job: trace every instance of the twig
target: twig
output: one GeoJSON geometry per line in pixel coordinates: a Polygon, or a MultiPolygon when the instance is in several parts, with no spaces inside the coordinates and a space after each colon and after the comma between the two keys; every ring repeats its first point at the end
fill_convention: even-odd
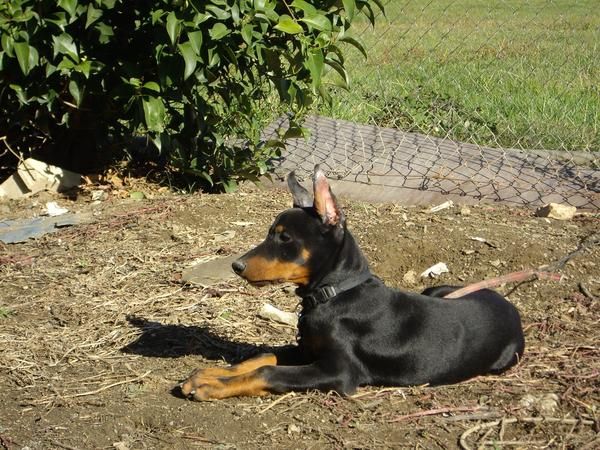
{"type": "Polygon", "coordinates": [[[141,375],[135,378],[125,380],[111,384],[95,390],[86,392],[69,395],[63,396],[66,398],[72,398],[85,396],[92,395],[96,394],[108,389],[124,384],[136,382],[144,378],[153,371],[149,370],[141,375]]]}
{"type": "Polygon", "coordinates": [[[444,298],[452,299],[462,297],[469,294],[483,289],[496,287],[506,283],[524,281],[534,276],[540,279],[550,279],[556,281],[560,281],[562,275],[554,273],[541,271],[535,269],[530,269],[524,271],[514,272],[498,277],[492,278],[468,285],[462,288],[447,294],[444,298]]]}
{"type": "Polygon", "coordinates": [[[295,395],[295,393],[294,392],[290,392],[286,394],[285,394],[269,404],[269,405],[260,411],[259,414],[263,414],[264,413],[275,406],[277,404],[289,397],[295,395]]]}
{"type": "MultiPolygon", "coordinates": [[[[556,261],[550,264],[541,266],[537,269],[530,269],[522,271],[509,273],[509,274],[468,285],[449,294],[444,297],[451,299],[458,298],[485,288],[493,288],[509,282],[520,282],[525,281],[534,276],[538,279],[549,279],[555,281],[561,281],[561,275],[552,272],[562,269],[569,260],[593,245],[600,244],[600,233],[592,233],[581,240],[579,246],[573,251],[556,261]]],[[[584,294],[594,300],[594,298],[587,290],[584,292],[580,283],[580,288],[584,294]]]]}
{"type": "Polygon", "coordinates": [[[549,417],[523,417],[519,418],[515,417],[513,418],[503,419],[474,426],[465,431],[460,437],[459,443],[462,449],[467,450],[472,450],[466,442],[467,438],[474,433],[485,429],[492,428],[498,425],[502,424],[502,426],[509,424],[520,422],[531,423],[553,423],[570,424],[593,425],[596,423],[592,420],[580,419],[561,418],[549,417]]]}
{"type": "Polygon", "coordinates": [[[407,420],[415,419],[427,416],[443,414],[457,412],[468,412],[479,411],[486,408],[479,406],[473,406],[471,407],[447,407],[428,410],[422,411],[415,413],[410,414],[397,417],[388,421],[388,423],[395,423],[407,420]]]}
{"type": "Polygon", "coordinates": [[[23,156],[19,154],[14,150],[11,147],[8,143],[7,138],[7,136],[2,136],[0,139],[5,145],[8,150],[9,151],[18,159],[21,164],[24,160],[23,156]]]}
{"type": "Polygon", "coordinates": [[[540,269],[559,270],[563,268],[567,262],[577,255],[593,245],[600,244],[600,233],[592,233],[581,240],[579,245],[576,249],[565,256],[559,260],[546,266],[539,267],[540,269]]]}
{"type": "Polygon", "coordinates": [[[456,415],[444,418],[445,422],[458,422],[465,421],[484,420],[488,420],[500,418],[503,414],[498,411],[494,411],[490,410],[491,411],[484,411],[477,413],[477,412],[470,414],[464,414],[456,415]]]}
{"type": "Polygon", "coordinates": [[[67,450],[80,450],[78,449],[80,448],[67,445],[55,440],[50,440],[51,443],[56,446],[67,450]]]}
{"type": "Polygon", "coordinates": [[[589,299],[593,301],[595,301],[596,300],[594,295],[592,295],[585,285],[584,286],[583,282],[580,282],[578,285],[580,292],[584,295],[589,299]]]}

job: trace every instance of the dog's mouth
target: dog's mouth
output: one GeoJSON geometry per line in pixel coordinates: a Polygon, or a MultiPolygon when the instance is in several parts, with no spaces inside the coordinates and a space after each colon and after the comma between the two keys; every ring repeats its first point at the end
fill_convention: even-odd
{"type": "Polygon", "coordinates": [[[255,287],[262,287],[274,284],[276,284],[280,281],[276,280],[257,280],[253,281],[249,280],[245,280],[250,284],[255,287]]]}
{"type": "Polygon", "coordinates": [[[303,278],[293,279],[284,279],[262,280],[250,280],[242,276],[249,284],[255,287],[262,287],[271,285],[287,283],[291,283],[301,285],[307,284],[307,280],[303,278]]]}

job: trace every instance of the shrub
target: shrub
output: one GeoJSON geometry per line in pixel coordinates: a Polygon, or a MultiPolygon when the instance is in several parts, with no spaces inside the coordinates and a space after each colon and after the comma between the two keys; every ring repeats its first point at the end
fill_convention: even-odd
{"type": "Polygon", "coordinates": [[[298,122],[317,97],[329,98],[322,76],[331,69],[340,76],[327,78],[344,87],[348,83],[341,43],[351,44],[367,56],[364,48],[346,32],[359,12],[374,20],[373,5],[383,9],[379,0],[165,0],[150,2],[135,0],[6,0],[0,3],[0,135],[5,135],[12,148],[23,153],[36,151],[46,160],[62,159],[62,165],[80,168],[115,148],[124,148],[133,136],[147,136],[172,167],[201,178],[211,185],[226,189],[233,187],[237,178],[253,179],[266,172],[268,160],[277,155],[282,145],[281,141],[260,142],[261,127],[279,103],[290,113],[291,125],[282,139],[302,132],[298,122]]]}

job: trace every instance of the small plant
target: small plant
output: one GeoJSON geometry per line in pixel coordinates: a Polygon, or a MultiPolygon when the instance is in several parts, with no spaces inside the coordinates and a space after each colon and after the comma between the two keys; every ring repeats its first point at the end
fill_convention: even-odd
{"type": "Polygon", "coordinates": [[[10,317],[14,315],[14,311],[13,310],[9,308],[4,306],[0,306],[0,319],[5,319],[10,317]]]}
{"type": "Polygon", "coordinates": [[[347,86],[348,80],[341,44],[345,43],[356,47],[366,56],[365,48],[346,33],[354,20],[361,12],[374,21],[373,4],[382,9],[380,0],[162,0],[153,2],[113,0],[9,0],[0,3],[0,135],[6,134],[11,147],[22,153],[34,150],[44,158],[80,168],[100,159],[111,149],[123,153],[135,136],[146,136],[173,168],[204,180],[207,185],[226,190],[234,188],[237,179],[253,179],[267,172],[269,160],[278,155],[285,138],[303,133],[298,121],[318,97],[330,99],[322,77],[328,69],[337,72],[336,84],[347,86]],[[290,129],[276,141],[260,142],[261,129],[279,103],[290,113],[290,129]]]}

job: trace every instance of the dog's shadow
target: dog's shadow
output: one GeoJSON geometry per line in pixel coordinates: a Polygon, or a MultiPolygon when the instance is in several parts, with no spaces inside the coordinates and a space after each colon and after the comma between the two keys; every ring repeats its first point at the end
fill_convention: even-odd
{"type": "Polygon", "coordinates": [[[170,358],[175,358],[188,355],[198,355],[210,360],[224,360],[230,364],[234,364],[262,352],[268,351],[270,347],[231,341],[216,335],[204,327],[180,325],[167,325],[135,316],[127,316],[127,322],[143,331],[138,338],[121,349],[124,353],[140,355],[149,357],[170,358]]]}

